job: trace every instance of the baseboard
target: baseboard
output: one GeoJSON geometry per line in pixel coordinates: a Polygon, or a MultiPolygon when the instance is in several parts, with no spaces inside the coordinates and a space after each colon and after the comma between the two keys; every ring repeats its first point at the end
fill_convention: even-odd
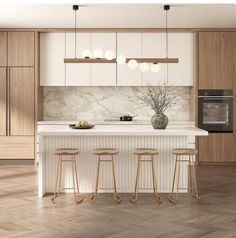
{"type": "Polygon", "coordinates": [[[35,164],[35,160],[34,159],[30,160],[32,159],[0,159],[0,165],[33,165],[35,164]]]}

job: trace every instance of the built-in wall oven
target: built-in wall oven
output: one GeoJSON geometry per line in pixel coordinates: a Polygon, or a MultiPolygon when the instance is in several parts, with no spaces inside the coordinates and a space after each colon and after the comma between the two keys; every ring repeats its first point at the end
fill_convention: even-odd
{"type": "Polygon", "coordinates": [[[198,95],[198,126],[203,129],[209,132],[233,132],[233,90],[199,90],[198,95]]]}

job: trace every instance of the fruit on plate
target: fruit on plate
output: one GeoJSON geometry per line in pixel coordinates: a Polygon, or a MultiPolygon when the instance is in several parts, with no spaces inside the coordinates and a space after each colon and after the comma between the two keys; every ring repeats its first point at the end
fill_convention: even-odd
{"type": "Polygon", "coordinates": [[[82,120],[76,123],[76,127],[82,127],[87,126],[90,124],[86,121],[82,120]]]}

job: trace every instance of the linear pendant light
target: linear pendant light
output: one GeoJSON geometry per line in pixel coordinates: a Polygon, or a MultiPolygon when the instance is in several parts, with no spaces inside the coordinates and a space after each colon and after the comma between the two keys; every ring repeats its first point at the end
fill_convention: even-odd
{"type": "MultiPolygon", "coordinates": [[[[168,58],[168,24],[167,26],[168,21],[167,17],[167,12],[170,8],[170,6],[165,4],[164,9],[166,12],[166,26],[165,30],[166,34],[166,57],[164,58],[126,58],[125,63],[127,63],[132,60],[133,60],[144,65],[145,63],[147,64],[149,64],[147,63],[156,65],[160,63],[178,63],[180,59],[176,58],[168,58]]],[[[111,60],[104,58],[92,58],[88,57],[82,58],[77,58],[76,55],[76,30],[77,32],[76,22],[77,10],[79,9],[79,5],[73,5],[73,9],[75,12],[75,57],[73,58],[64,58],[64,63],[117,63],[117,59],[113,59],[111,60]]]]}

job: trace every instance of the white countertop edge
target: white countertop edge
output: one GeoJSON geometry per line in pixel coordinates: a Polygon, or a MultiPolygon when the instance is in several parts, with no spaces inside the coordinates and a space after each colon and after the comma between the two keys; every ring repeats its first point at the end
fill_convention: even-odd
{"type": "Polygon", "coordinates": [[[68,127],[68,125],[38,125],[38,135],[51,136],[109,136],[207,136],[208,132],[204,130],[198,128],[194,126],[182,127],[183,126],[169,127],[165,129],[153,129],[151,125],[132,125],[128,126],[122,125],[124,126],[118,125],[97,125],[93,128],[88,130],[75,130],[68,127]]]}

